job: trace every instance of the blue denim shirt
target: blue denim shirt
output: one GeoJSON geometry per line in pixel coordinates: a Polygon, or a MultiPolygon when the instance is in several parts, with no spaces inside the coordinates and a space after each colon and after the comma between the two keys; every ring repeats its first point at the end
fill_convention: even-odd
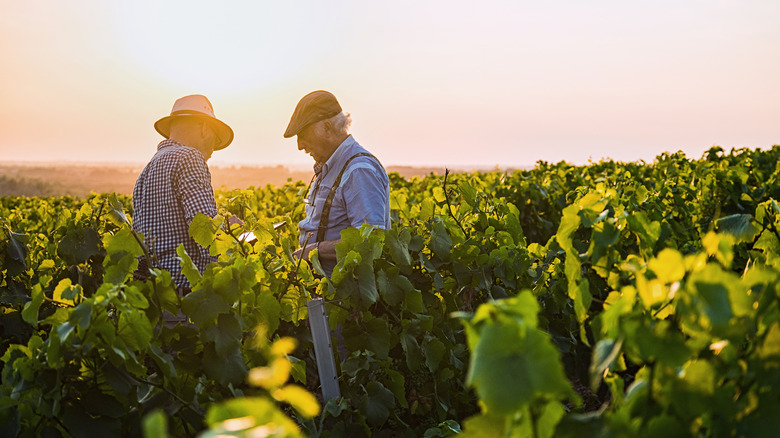
{"type": "MultiPolygon", "coordinates": [[[[351,161],[343,176],[333,198],[325,240],[339,240],[341,230],[351,226],[358,228],[365,222],[383,229],[390,229],[389,179],[385,171],[377,161],[370,157],[358,157],[351,161]]],[[[315,242],[324,203],[339,173],[346,162],[354,155],[368,152],[349,135],[335,151],[317,174],[307,197],[306,218],[299,223],[300,236],[300,245],[304,243],[307,233],[312,233],[308,240],[309,244],[315,242]]],[[[333,269],[323,266],[328,273],[333,269]]]]}

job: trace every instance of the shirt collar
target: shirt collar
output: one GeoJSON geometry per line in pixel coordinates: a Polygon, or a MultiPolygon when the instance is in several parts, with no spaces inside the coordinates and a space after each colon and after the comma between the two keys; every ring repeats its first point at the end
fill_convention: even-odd
{"type": "Polygon", "coordinates": [[[350,134],[337,148],[327,161],[323,165],[323,170],[327,173],[330,167],[341,160],[341,157],[347,152],[345,152],[355,141],[350,134]]]}
{"type": "Polygon", "coordinates": [[[202,152],[196,148],[189,146],[184,145],[180,143],[177,141],[170,139],[165,139],[159,143],[157,149],[158,151],[164,148],[169,147],[175,146],[182,147],[188,147],[193,149],[197,151],[201,155],[201,159],[202,157],[205,163],[206,161],[205,157],[203,157],[202,152]]]}
{"type": "Polygon", "coordinates": [[[157,149],[158,151],[166,147],[173,146],[185,146],[180,143],[174,140],[169,139],[165,139],[159,143],[157,149]]]}

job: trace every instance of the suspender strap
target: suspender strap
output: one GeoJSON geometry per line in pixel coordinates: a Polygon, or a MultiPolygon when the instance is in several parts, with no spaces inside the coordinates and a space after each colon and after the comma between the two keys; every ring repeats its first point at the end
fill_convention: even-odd
{"type": "Polygon", "coordinates": [[[320,242],[324,240],[326,232],[328,229],[329,216],[331,209],[332,203],[336,190],[340,184],[344,173],[351,161],[356,158],[365,156],[373,159],[384,169],[378,159],[370,153],[359,153],[354,155],[348,159],[340,171],[325,201],[322,212],[316,241],[320,242]]]}

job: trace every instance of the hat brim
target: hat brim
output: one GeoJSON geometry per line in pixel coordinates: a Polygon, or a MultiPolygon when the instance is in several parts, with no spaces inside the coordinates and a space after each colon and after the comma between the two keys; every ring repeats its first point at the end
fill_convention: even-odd
{"type": "Polygon", "coordinates": [[[203,120],[209,123],[220,140],[219,144],[214,148],[215,151],[223,149],[227,147],[232,143],[234,136],[233,130],[226,124],[218,119],[206,115],[188,114],[181,114],[177,115],[172,115],[164,117],[157,121],[154,125],[155,130],[165,138],[169,138],[171,122],[175,119],[189,118],[203,120]]]}

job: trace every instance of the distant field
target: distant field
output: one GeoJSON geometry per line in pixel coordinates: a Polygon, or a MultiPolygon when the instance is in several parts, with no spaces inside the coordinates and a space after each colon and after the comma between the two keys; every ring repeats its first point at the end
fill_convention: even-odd
{"type": "MultiPolygon", "coordinates": [[[[66,165],[34,164],[0,164],[0,196],[60,196],[67,195],[83,197],[92,192],[101,193],[114,192],[122,194],[131,194],[135,182],[143,166],[139,165],[99,164],[72,164],[66,165]]],[[[251,186],[262,187],[268,184],[277,186],[283,184],[289,177],[293,180],[310,180],[312,171],[293,171],[283,165],[262,167],[252,166],[210,166],[214,188],[241,189],[251,186]]],[[[407,178],[414,176],[423,176],[433,173],[442,174],[445,168],[426,167],[388,166],[388,172],[397,172],[407,178]]]]}

